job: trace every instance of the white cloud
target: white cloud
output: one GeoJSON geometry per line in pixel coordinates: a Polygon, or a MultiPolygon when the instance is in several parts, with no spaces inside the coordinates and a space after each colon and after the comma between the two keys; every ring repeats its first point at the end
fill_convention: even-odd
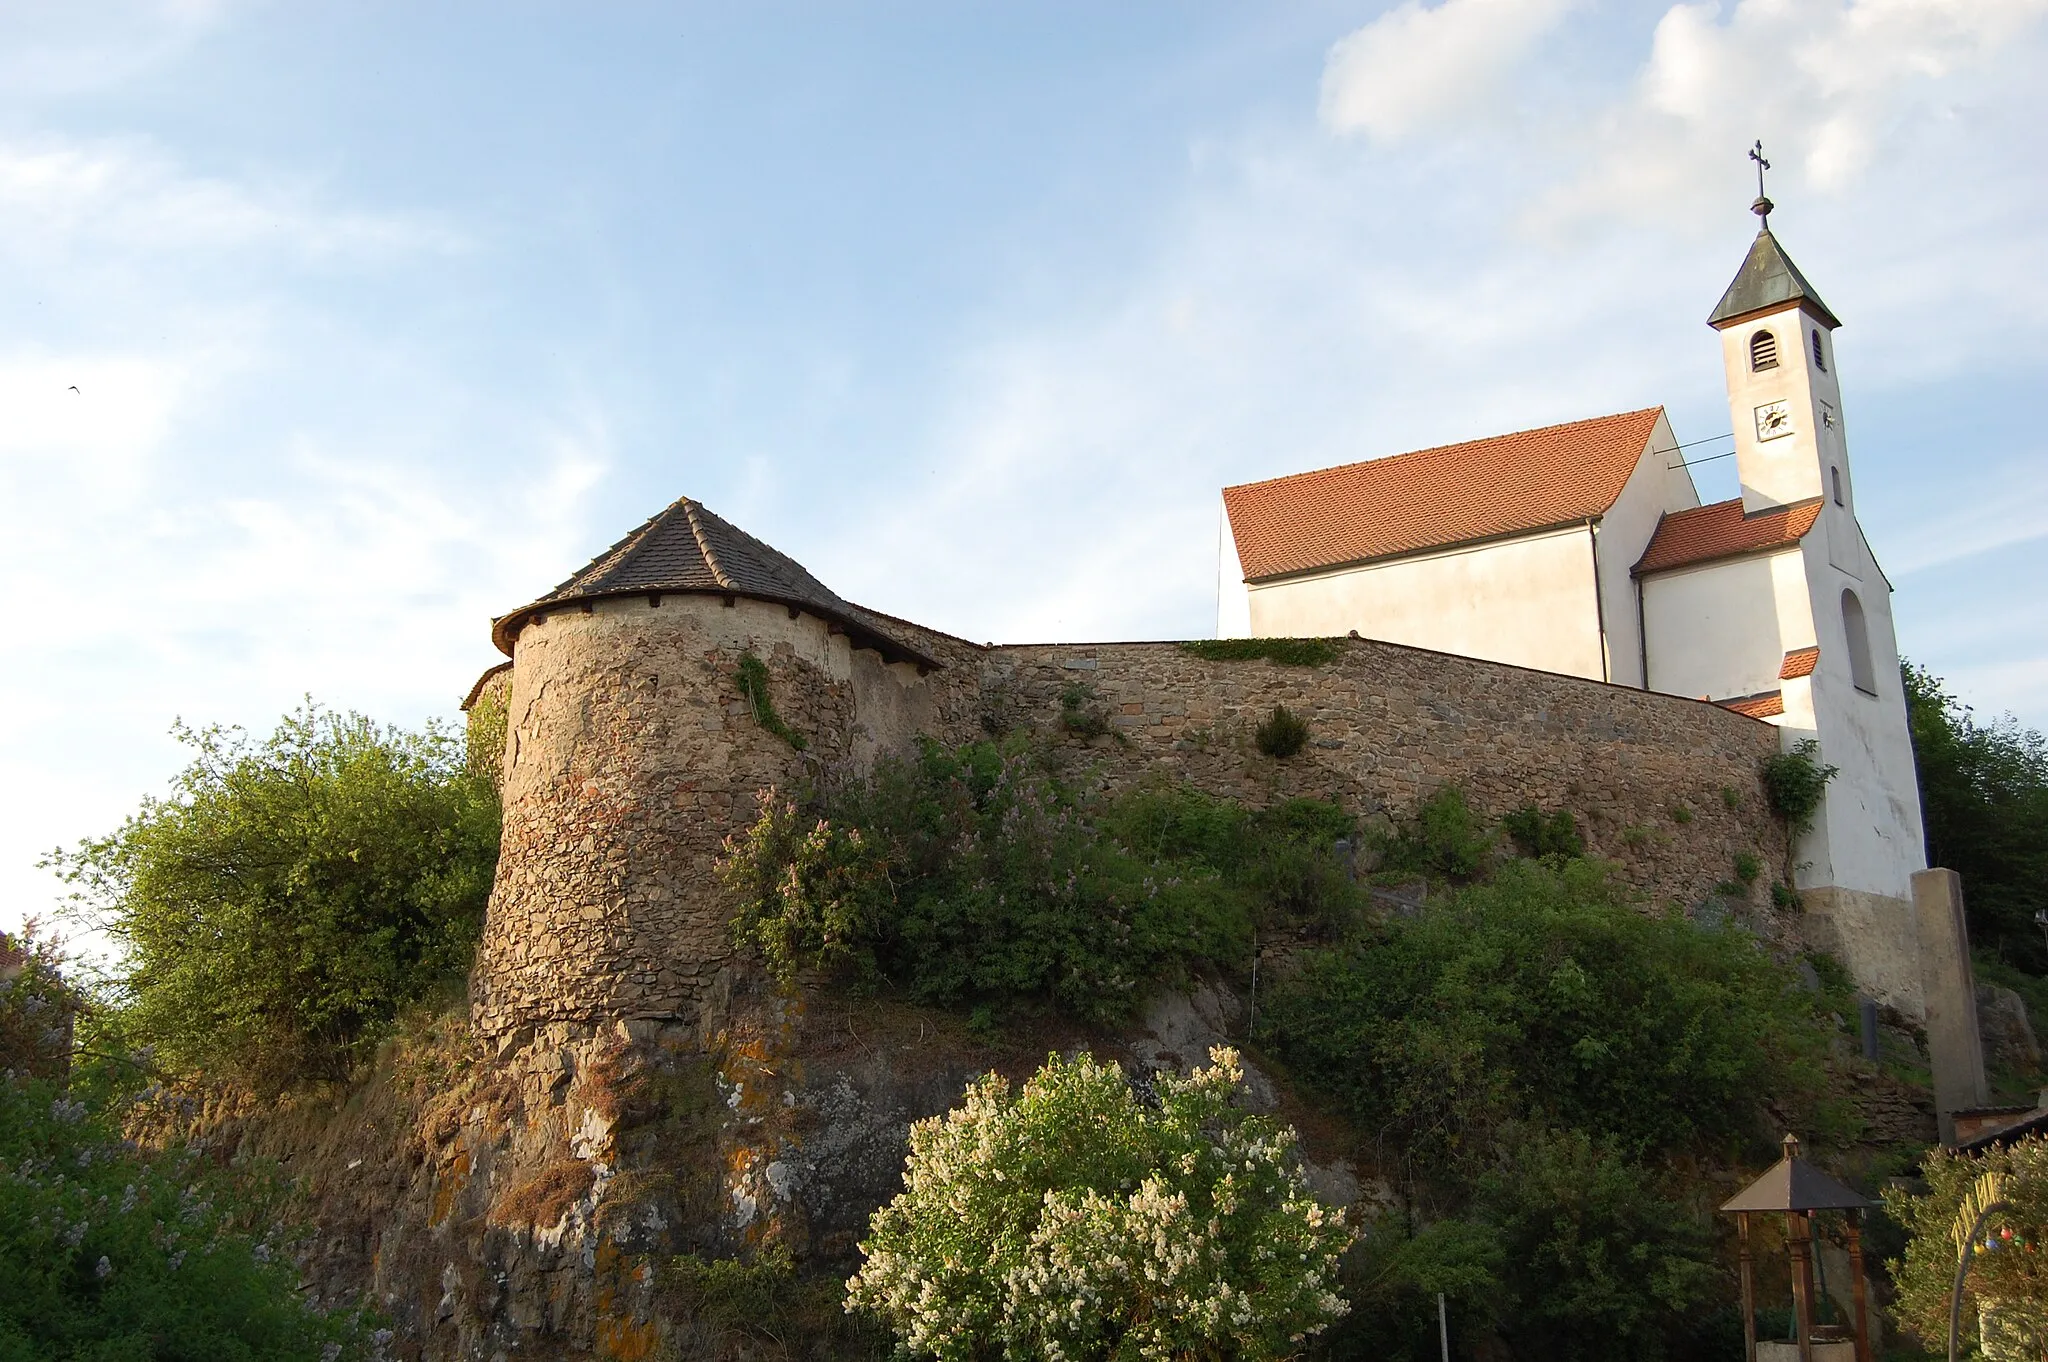
{"type": "Polygon", "coordinates": [[[1742,0],[1730,10],[1717,3],[1675,5],[1658,22],[1647,62],[1631,89],[1595,118],[1592,164],[1539,202],[1533,220],[1555,228],[1615,215],[1669,223],[1694,218],[1725,202],[1749,172],[1739,151],[1761,136],[1783,184],[1803,185],[1832,198],[1846,193],[1884,154],[1900,152],[1929,121],[1946,118],[1981,95],[1976,80],[2019,55],[2011,49],[2048,14],[2048,0],[1742,0]]]}
{"type": "Polygon", "coordinates": [[[309,257],[384,257],[464,249],[462,234],[424,215],[366,211],[332,205],[313,185],[283,182],[249,183],[188,173],[173,160],[143,143],[128,141],[83,142],[46,138],[0,142],[0,248],[19,252],[34,247],[77,253],[82,246],[113,246],[149,254],[196,249],[220,251],[275,245],[309,257]]]}
{"type": "Polygon", "coordinates": [[[1396,141],[1495,100],[1513,69],[1531,56],[1541,41],[1574,6],[1576,0],[1445,0],[1432,9],[1410,0],[1338,41],[1328,55],[1321,90],[1321,116],[1330,127],[1346,132],[1361,131],[1380,141],[1396,141]]]}

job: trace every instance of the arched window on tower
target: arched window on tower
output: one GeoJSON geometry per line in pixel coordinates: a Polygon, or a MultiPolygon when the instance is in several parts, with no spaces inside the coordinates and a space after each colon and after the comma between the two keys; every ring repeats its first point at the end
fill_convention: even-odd
{"type": "Polygon", "coordinates": [[[1837,506],[1846,505],[1843,490],[1843,484],[1839,466],[1830,466],[1833,501],[1837,506]]]}
{"type": "Polygon", "coordinates": [[[1824,354],[1822,335],[1820,330],[1816,328],[1811,333],[1812,352],[1815,365],[1819,371],[1826,372],[1827,366],[1824,354]]]}
{"type": "Polygon", "coordinates": [[[1777,342],[1773,333],[1767,330],[1760,330],[1752,335],[1749,346],[1752,371],[1762,371],[1777,367],[1779,362],[1777,342]]]}
{"type": "Polygon", "coordinates": [[[1841,605],[1852,683],[1858,690],[1873,695],[1877,693],[1874,667],[1872,661],[1867,621],[1860,601],[1852,590],[1846,589],[1842,592],[1841,605]]]}

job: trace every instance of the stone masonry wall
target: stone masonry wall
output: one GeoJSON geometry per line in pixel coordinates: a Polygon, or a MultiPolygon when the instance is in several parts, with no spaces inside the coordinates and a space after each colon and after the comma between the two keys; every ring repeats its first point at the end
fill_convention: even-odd
{"type": "Polygon", "coordinates": [[[1593,853],[1619,862],[1627,878],[1655,900],[1688,908],[1733,876],[1736,856],[1752,853],[1768,871],[1782,863],[1784,842],[1758,782],[1759,762],[1778,748],[1775,729],[1710,704],[1397,645],[1350,639],[1328,666],[1296,667],[1264,661],[1207,662],[1171,642],[993,648],[985,657],[984,690],[1008,697],[1018,717],[1057,734],[1063,693],[1078,685],[1107,711],[1113,733],[1086,743],[1086,759],[1112,787],[1166,776],[1257,805],[1297,795],[1333,799],[1370,817],[1402,818],[1442,785],[1457,784],[1478,811],[1493,818],[1526,804],[1573,811],[1593,853]],[[1310,721],[1309,744],[1293,758],[1276,760],[1257,753],[1252,730],[1280,704],[1310,721]]]}
{"type": "Polygon", "coordinates": [[[661,1018],[690,1022],[728,987],[728,917],[711,870],[722,840],[759,816],[758,792],[911,747],[920,732],[956,744],[1009,725],[1037,729],[1070,766],[1114,787],[1165,776],[1255,804],[1301,794],[1336,799],[1368,816],[1401,817],[1441,784],[1455,783],[1490,817],[1530,802],[1575,813],[1591,845],[1654,900],[1688,907],[1702,901],[1745,851],[1775,868],[1784,852],[1757,781],[1758,760],[1776,749],[1775,729],[1706,704],[1410,648],[1352,639],[1325,667],[1206,661],[1171,643],[981,647],[915,627],[900,630],[944,665],[927,673],[856,648],[822,620],[756,601],[669,596],[657,608],[640,598],[553,613],[521,630],[511,679],[504,775],[505,829],[497,877],[471,988],[476,1026],[510,1045],[539,1024],[661,1018]],[[808,743],[801,753],[757,724],[733,679],[741,653],[750,649],[767,665],[776,710],[808,743]],[[1251,730],[1281,703],[1310,720],[1308,748],[1284,762],[1257,754],[1251,730]],[[1108,713],[1113,733],[1087,741],[1064,733],[1060,697],[1073,686],[1108,713]]]}

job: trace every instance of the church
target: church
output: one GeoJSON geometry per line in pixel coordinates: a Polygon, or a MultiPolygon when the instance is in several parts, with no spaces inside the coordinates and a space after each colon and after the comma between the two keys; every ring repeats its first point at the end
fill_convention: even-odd
{"type": "Polygon", "coordinates": [[[1741,496],[1702,505],[1677,437],[1661,407],[1626,412],[1224,488],[1219,549],[1219,634],[1224,637],[1359,636],[1710,702],[1779,727],[1786,751],[1809,740],[1835,772],[1814,826],[1796,847],[1794,881],[1808,910],[1829,920],[1862,979],[1911,968],[1883,944],[1911,942],[1912,875],[1926,866],[1919,799],[1887,582],[1858,520],[1833,335],[1841,323],[1769,229],[1770,200],[1754,204],[1763,226],[1707,321],[1719,334],[1741,496]]]}

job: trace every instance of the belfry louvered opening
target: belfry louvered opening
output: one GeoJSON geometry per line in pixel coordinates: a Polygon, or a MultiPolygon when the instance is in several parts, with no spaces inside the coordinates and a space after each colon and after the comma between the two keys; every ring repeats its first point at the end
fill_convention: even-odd
{"type": "Polygon", "coordinates": [[[1752,335],[1749,346],[1752,371],[1760,371],[1778,367],[1778,345],[1775,335],[1767,330],[1760,330],[1752,335]]]}

